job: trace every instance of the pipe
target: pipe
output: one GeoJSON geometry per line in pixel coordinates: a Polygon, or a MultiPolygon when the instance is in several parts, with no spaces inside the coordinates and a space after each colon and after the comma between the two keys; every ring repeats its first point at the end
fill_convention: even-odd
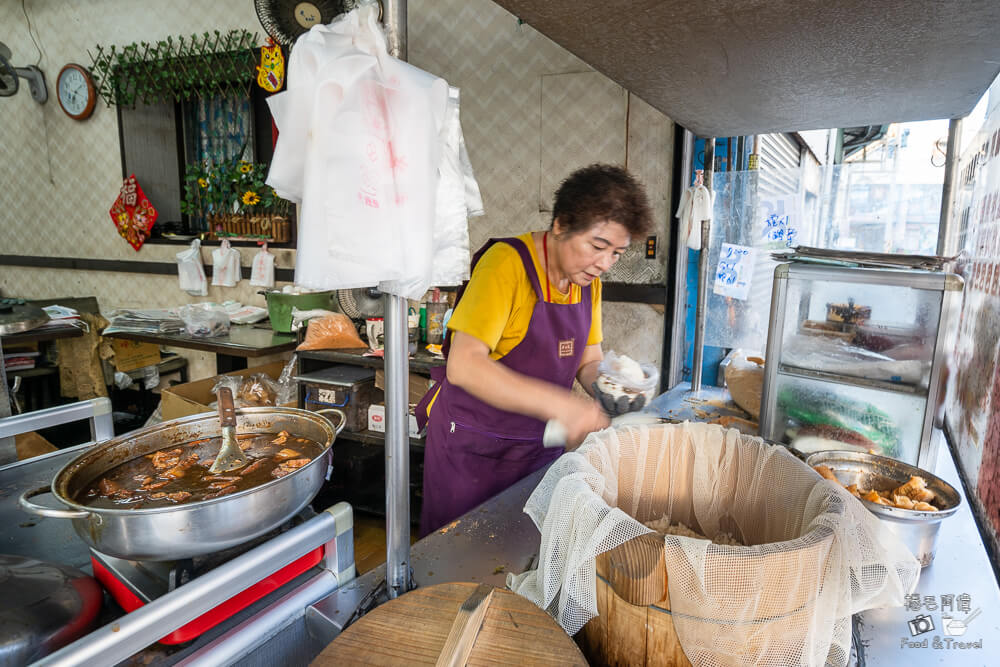
{"type": "Polygon", "coordinates": [[[939,224],[939,231],[937,247],[937,256],[950,256],[954,254],[953,246],[954,228],[954,198],[956,178],[958,174],[961,148],[960,144],[963,122],[961,118],[950,119],[947,142],[946,157],[939,224]]]}
{"type": "Polygon", "coordinates": [[[101,397],[64,405],[51,407],[6,418],[0,421],[0,438],[12,436],[72,422],[86,420],[90,422],[91,441],[101,442],[114,438],[112,408],[109,398],[101,397]]]}
{"type": "Polygon", "coordinates": [[[388,50],[391,55],[403,61],[408,60],[407,0],[381,0],[384,12],[383,20],[386,33],[388,50]]]}
{"type": "Polygon", "coordinates": [[[229,599],[248,585],[279,570],[315,548],[335,541],[341,514],[352,511],[347,503],[339,503],[327,511],[212,570],[211,576],[199,577],[51,654],[35,664],[39,666],[82,667],[99,664],[113,665],[122,661],[229,599]]]}
{"type": "Polygon", "coordinates": [[[392,295],[386,295],[385,381],[386,429],[385,453],[386,529],[386,584],[390,600],[410,590],[410,548],[409,463],[408,336],[406,299],[392,295]]]}
{"type": "MultiPolygon", "coordinates": [[[[691,392],[696,393],[701,391],[704,350],[704,340],[706,321],[709,250],[710,234],[710,221],[701,221],[702,244],[699,256],[695,330],[692,369],[691,392]]],[[[715,151],[715,138],[709,138],[705,140],[704,163],[704,185],[711,191],[712,187],[715,151]]]]}
{"type": "MultiPolygon", "coordinates": [[[[686,292],[686,279],[688,259],[688,250],[681,225],[677,224],[674,251],[676,255],[674,299],[669,367],[669,378],[665,389],[673,388],[682,380],[684,356],[686,292]]],[[[686,128],[683,133],[682,145],[680,185],[683,193],[691,184],[695,139],[694,134],[686,128]]]]}
{"type": "MultiPolygon", "coordinates": [[[[3,424],[5,420],[11,416],[11,398],[8,392],[6,375],[3,362],[3,353],[2,336],[0,336],[0,424],[3,424]]],[[[4,436],[0,434],[0,466],[15,462],[18,460],[16,449],[16,441],[14,435],[4,436]]]]}
{"type": "Polygon", "coordinates": [[[264,644],[296,618],[302,616],[306,608],[329,595],[338,588],[337,578],[328,570],[323,570],[311,579],[263,610],[232,629],[178,663],[178,667],[212,667],[236,664],[258,647],[264,644]]]}
{"type": "MultiPolygon", "coordinates": [[[[388,293],[385,297],[385,394],[386,416],[385,461],[386,521],[386,585],[389,598],[393,599],[411,589],[410,559],[409,452],[409,407],[408,324],[407,299],[388,293]]],[[[407,57],[407,0],[383,0],[385,26],[390,54],[405,61],[407,57]]]]}

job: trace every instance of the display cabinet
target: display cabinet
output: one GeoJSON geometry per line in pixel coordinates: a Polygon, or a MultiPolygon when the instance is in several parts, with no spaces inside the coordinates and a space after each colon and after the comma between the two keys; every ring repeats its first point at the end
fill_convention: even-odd
{"type": "Polygon", "coordinates": [[[859,449],[889,456],[922,468],[933,468],[936,453],[931,446],[935,414],[943,389],[941,380],[944,357],[944,333],[956,313],[963,284],[961,277],[950,273],[889,269],[860,268],[790,262],[775,268],[759,429],[762,437],[810,451],[826,449],[859,449]]]}

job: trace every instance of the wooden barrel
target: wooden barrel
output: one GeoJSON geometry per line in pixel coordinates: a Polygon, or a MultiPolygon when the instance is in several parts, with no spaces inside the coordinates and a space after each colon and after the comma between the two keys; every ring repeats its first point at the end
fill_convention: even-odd
{"type": "MultiPolygon", "coordinates": [[[[668,590],[663,535],[654,533],[637,537],[596,558],[598,616],[588,622],[575,638],[589,663],[596,666],[690,665],[674,626],[668,590]]],[[[759,583],[761,594],[753,619],[739,626],[709,618],[687,619],[700,625],[700,630],[714,633],[721,653],[749,655],[781,652],[787,655],[801,651],[808,622],[815,610],[815,600],[831,538],[824,530],[797,549],[750,557],[760,560],[764,574],[759,583]],[[801,633],[790,632],[796,627],[804,629],[801,633]]]]}

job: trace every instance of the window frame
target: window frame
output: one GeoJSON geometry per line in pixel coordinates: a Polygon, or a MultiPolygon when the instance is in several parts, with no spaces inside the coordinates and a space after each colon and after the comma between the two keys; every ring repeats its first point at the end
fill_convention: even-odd
{"type": "MultiPolygon", "coordinates": [[[[270,164],[274,151],[274,133],[272,119],[266,99],[271,94],[258,86],[255,78],[249,82],[251,136],[255,161],[270,164]]],[[[173,100],[174,123],[174,139],[172,149],[165,144],[160,144],[166,150],[172,150],[178,161],[177,188],[178,203],[184,196],[184,180],[187,161],[187,151],[184,133],[183,110],[184,100],[173,100]]],[[[116,116],[118,127],[120,158],[123,181],[135,171],[129,167],[126,154],[126,136],[122,105],[116,105],[116,116]]],[[[158,232],[163,228],[154,224],[151,236],[145,240],[146,244],[175,245],[188,245],[191,240],[162,237],[158,232]]],[[[286,248],[295,248],[297,240],[297,224],[296,207],[292,207],[289,216],[291,227],[289,241],[281,243],[268,241],[269,247],[286,248]]],[[[182,234],[202,237],[206,232],[190,231],[188,214],[181,212],[179,220],[164,220],[163,222],[182,225],[185,230],[182,234]]],[[[254,247],[258,245],[258,240],[229,240],[233,246],[254,247]]],[[[202,239],[202,245],[217,245],[221,243],[221,239],[202,239]]],[[[142,174],[136,174],[141,185],[142,174]]],[[[253,49],[255,54],[259,54],[259,49],[253,49]]],[[[137,100],[136,105],[144,103],[137,100]]]]}

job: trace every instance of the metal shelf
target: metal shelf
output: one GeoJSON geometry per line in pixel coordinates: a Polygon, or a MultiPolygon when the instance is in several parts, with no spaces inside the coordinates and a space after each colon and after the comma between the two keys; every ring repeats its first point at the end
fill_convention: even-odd
{"type": "Polygon", "coordinates": [[[925,387],[889,382],[809,369],[805,369],[784,364],[779,364],[777,371],[780,374],[809,379],[838,383],[844,385],[898,393],[926,398],[929,390],[925,387]]]}
{"type": "MultiPolygon", "coordinates": [[[[313,360],[334,363],[343,363],[379,369],[384,368],[384,361],[383,357],[363,356],[367,348],[335,350],[313,350],[297,352],[299,359],[313,360]]],[[[439,358],[425,354],[419,353],[409,358],[409,371],[420,371],[426,373],[432,368],[445,366],[446,362],[443,358],[439,358]]]]}
{"type": "MultiPolygon", "coordinates": [[[[384,446],[385,440],[385,434],[382,432],[372,431],[367,429],[359,432],[345,430],[337,436],[338,438],[352,441],[367,445],[373,445],[384,446]]],[[[425,438],[420,438],[410,437],[409,442],[411,449],[423,450],[425,446],[425,438]]]]}

